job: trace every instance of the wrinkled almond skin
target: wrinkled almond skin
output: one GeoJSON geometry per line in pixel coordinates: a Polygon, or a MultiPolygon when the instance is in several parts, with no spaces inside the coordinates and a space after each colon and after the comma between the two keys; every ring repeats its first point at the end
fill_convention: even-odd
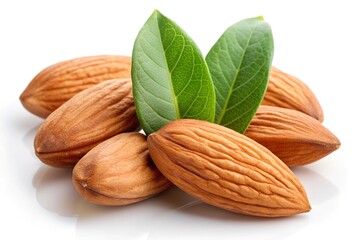
{"type": "Polygon", "coordinates": [[[149,135],[148,140],[148,147],[152,158],[159,170],[174,184],[189,194],[198,198],[209,204],[234,212],[258,216],[271,217],[288,216],[309,211],[310,206],[304,189],[296,177],[286,165],[266,148],[245,136],[225,127],[204,121],[184,119],[171,122],[156,132],[149,135]]]}
{"type": "Polygon", "coordinates": [[[125,205],[141,201],[151,197],[167,189],[172,185],[158,170],[150,158],[145,135],[136,132],[124,133],[115,136],[101,143],[88,152],[76,165],[73,170],[73,184],[82,197],[86,200],[95,204],[112,206],[119,205],[125,205]]]}
{"type": "Polygon", "coordinates": [[[137,129],[139,125],[136,115],[132,92],[131,79],[115,79],[105,81],[98,84],[77,94],[72,98],[52,113],[48,117],[39,128],[34,142],[35,152],[39,159],[48,165],[56,167],[71,167],[92,148],[101,142],[119,133],[132,131],[137,129]]]}
{"type": "Polygon", "coordinates": [[[20,96],[20,100],[23,106],[30,112],[40,117],[45,118],[56,109],[76,94],[85,89],[95,85],[105,80],[114,79],[127,78],[131,78],[131,58],[126,56],[99,55],[101,56],[90,56],[73,59],[57,63],[46,68],[37,74],[20,96]]]}
{"type": "Polygon", "coordinates": [[[262,105],[274,106],[297,110],[306,114],[322,122],[324,118],[323,111],[319,102],[314,94],[308,86],[303,82],[297,78],[278,69],[274,67],[272,67],[270,74],[267,90],[263,100],[262,105]]]}
{"type": "Polygon", "coordinates": [[[298,166],[308,164],[318,160],[326,156],[340,147],[340,142],[337,137],[333,134],[318,121],[315,119],[301,112],[295,110],[269,106],[260,106],[257,112],[247,130],[245,135],[267,148],[289,166],[298,166]]]}

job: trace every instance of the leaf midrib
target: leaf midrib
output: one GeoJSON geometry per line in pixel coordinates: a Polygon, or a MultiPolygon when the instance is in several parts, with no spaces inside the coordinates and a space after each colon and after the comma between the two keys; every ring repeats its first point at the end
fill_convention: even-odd
{"type": "Polygon", "coordinates": [[[162,52],[163,55],[165,60],[166,67],[165,69],[168,77],[171,94],[171,95],[173,99],[175,114],[176,115],[176,119],[180,119],[180,113],[177,98],[175,94],[173,86],[171,73],[170,73],[168,64],[165,52],[165,50],[162,35],[158,20],[158,14],[160,13],[157,13],[156,22],[159,30],[160,38],[161,43],[163,51],[162,52]]]}
{"type": "Polygon", "coordinates": [[[256,24],[256,25],[251,32],[250,36],[248,39],[244,48],[244,54],[243,54],[233,79],[230,87],[229,94],[227,95],[225,103],[223,107],[220,115],[217,121],[215,121],[219,124],[221,124],[223,118],[226,112],[229,101],[232,94],[233,89],[237,78],[237,76],[241,68],[243,62],[244,56],[245,56],[248,49],[249,44],[255,31],[259,24],[256,24]]]}

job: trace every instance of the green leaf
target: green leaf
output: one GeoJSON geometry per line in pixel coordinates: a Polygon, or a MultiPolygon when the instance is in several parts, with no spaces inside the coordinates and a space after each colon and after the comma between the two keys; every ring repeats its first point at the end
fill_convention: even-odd
{"type": "Polygon", "coordinates": [[[173,120],[185,118],[198,119],[213,122],[215,114],[215,94],[213,84],[205,61],[200,51],[193,41],[179,26],[156,10],[147,21],[140,31],[135,41],[132,56],[132,71],[133,95],[139,121],[146,135],[156,131],[164,125],[173,120]]]}
{"type": "Polygon", "coordinates": [[[241,133],[245,132],[256,112],[264,96],[267,86],[273,55],[273,40],[270,26],[265,22],[262,17],[257,17],[243,20],[233,25],[227,29],[211,49],[206,57],[206,61],[210,70],[214,85],[216,94],[216,110],[215,123],[228,127],[241,133]]]}

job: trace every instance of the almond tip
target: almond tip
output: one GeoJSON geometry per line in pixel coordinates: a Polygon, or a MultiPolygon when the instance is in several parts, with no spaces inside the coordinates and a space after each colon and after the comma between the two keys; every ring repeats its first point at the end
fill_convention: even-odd
{"type": "Polygon", "coordinates": [[[334,151],[340,148],[341,144],[340,140],[336,137],[335,138],[335,139],[332,145],[331,145],[334,151]]]}
{"type": "Polygon", "coordinates": [[[26,99],[26,97],[23,92],[19,97],[20,102],[24,102],[26,99]]]}

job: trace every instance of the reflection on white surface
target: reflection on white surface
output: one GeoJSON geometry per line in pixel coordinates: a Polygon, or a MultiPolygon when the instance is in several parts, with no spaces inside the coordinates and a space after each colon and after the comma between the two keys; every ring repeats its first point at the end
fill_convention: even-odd
{"type": "Polygon", "coordinates": [[[197,239],[201,236],[206,236],[206,239],[219,239],[220,235],[222,239],[280,239],[304,227],[308,222],[308,216],[305,215],[288,218],[278,218],[274,219],[254,217],[227,212],[203,203],[197,203],[178,209],[167,214],[155,221],[149,239],[197,239]],[[176,220],[175,224],[167,224],[172,220],[176,220]],[[286,228],[282,227],[286,224],[286,228]]]}
{"type": "Polygon", "coordinates": [[[73,186],[71,181],[72,173],[72,169],[59,169],[45,166],[41,166],[33,177],[33,184],[36,189],[36,199],[41,206],[48,211],[56,213],[62,216],[69,217],[76,217],[78,214],[77,205],[81,199],[79,195],[73,186]]]}
{"type": "Polygon", "coordinates": [[[71,169],[57,169],[45,166],[39,168],[33,179],[33,183],[36,188],[36,198],[39,204],[45,209],[63,216],[77,218],[76,235],[78,239],[98,239],[103,236],[109,239],[137,239],[141,240],[170,239],[197,239],[202,236],[207,239],[219,239],[219,235],[226,239],[240,239],[244,237],[254,239],[282,239],[306,227],[317,214],[321,214],[320,219],[317,215],[316,220],[324,219],[330,216],[333,208],[327,208],[326,211],[321,211],[321,204],[331,202],[338,194],[338,190],[330,181],[313,171],[305,167],[293,169],[306,188],[313,210],[309,213],[287,218],[277,218],[273,219],[254,217],[233,213],[216,208],[201,202],[174,187],[152,198],[142,202],[126,206],[114,207],[97,206],[82,200],[71,184],[71,169]]]}
{"type": "MultiPolygon", "coordinates": [[[[176,209],[190,203],[198,201],[174,187],[158,196],[139,203],[120,207],[108,207],[94,206],[90,204],[84,203],[79,214],[77,225],[77,236],[81,239],[97,239],[101,236],[105,236],[109,239],[117,239],[121,236],[126,236],[127,239],[144,239],[145,236],[148,237],[154,229],[153,228],[158,219],[163,219],[163,216],[176,209]]],[[[173,224],[177,222],[175,218],[173,221],[166,224],[173,224]]]]}
{"type": "Polygon", "coordinates": [[[332,199],[338,195],[339,191],[336,186],[327,179],[322,176],[314,171],[313,171],[306,167],[295,167],[297,168],[292,168],[292,170],[300,180],[306,190],[309,199],[312,206],[316,206],[321,204],[332,199]]]}

